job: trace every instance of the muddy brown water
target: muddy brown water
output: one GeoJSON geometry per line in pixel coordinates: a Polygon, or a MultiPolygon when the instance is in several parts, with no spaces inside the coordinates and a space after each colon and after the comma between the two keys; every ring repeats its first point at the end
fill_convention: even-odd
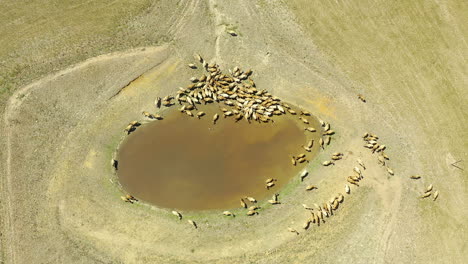
{"type": "MultiPolygon", "coordinates": [[[[212,121],[213,113],[222,113],[215,105],[202,108],[208,114],[200,119],[182,114],[174,107],[166,113],[164,120],[150,122],[140,126],[123,141],[118,154],[119,166],[117,175],[125,191],[144,201],[160,207],[191,210],[226,209],[240,207],[240,198],[250,196],[260,200],[270,197],[277,192],[303,169],[307,162],[294,167],[291,163],[291,155],[306,153],[309,160],[318,152],[318,137],[320,132],[312,133],[304,131],[305,125],[300,123],[297,116],[274,116],[275,123],[249,123],[244,120],[236,122],[233,117],[223,118],[222,115],[215,126],[212,121]],[[315,136],[315,142],[312,153],[307,153],[301,146],[315,136]],[[265,181],[269,178],[279,179],[274,187],[267,191],[265,181]]],[[[311,117],[307,117],[315,128],[319,129],[319,123],[311,117]]]]}

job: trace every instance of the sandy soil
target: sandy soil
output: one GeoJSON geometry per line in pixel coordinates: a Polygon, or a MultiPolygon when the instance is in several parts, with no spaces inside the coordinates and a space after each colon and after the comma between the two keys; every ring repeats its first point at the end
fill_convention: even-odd
{"type": "MultiPolygon", "coordinates": [[[[151,5],[143,1],[119,23],[108,23],[107,28],[91,28],[87,35],[99,37],[83,47],[87,55],[72,47],[63,60],[51,59],[74,45],[60,42],[40,46],[28,33],[28,21],[16,30],[26,34],[11,35],[12,41],[31,40],[19,49],[7,46],[3,48],[3,67],[14,68],[19,62],[12,58],[14,53],[40,54],[25,60],[24,74],[3,93],[2,155],[1,200],[1,258],[4,263],[434,263],[465,263],[468,258],[467,241],[467,181],[468,117],[466,85],[466,24],[462,22],[468,11],[462,1],[418,1],[395,3],[375,1],[335,2],[308,4],[303,1],[209,1],[161,1],[151,5]],[[303,191],[304,184],[295,179],[281,193],[281,205],[265,208],[258,216],[227,218],[216,212],[183,212],[185,219],[194,219],[200,227],[194,230],[186,221],[180,222],[168,211],[142,204],[123,203],[119,198],[121,194],[109,163],[123,135],[123,129],[129,121],[141,118],[141,110],[151,109],[154,97],[173,93],[192,76],[185,63],[193,62],[193,53],[198,53],[226,68],[237,66],[253,69],[258,87],[267,89],[284,100],[308,110],[330,123],[337,134],[331,144],[309,166],[310,175],[306,182],[320,187],[314,194],[303,191]],[[319,227],[304,231],[301,227],[308,214],[300,204],[323,203],[338,192],[343,193],[346,179],[356,164],[356,158],[361,158],[367,166],[360,188],[354,186],[337,213],[319,227]],[[371,152],[364,148],[361,136],[365,132],[376,133],[387,147],[388,164],[396,173],[390,177],[371,152]],[[318,165],[336,151],[345,152],[345,158],[331,168],[318,165]],[[429,183],[441,194],[437,201],[417,199],[429,183]],[[422,174],[423,178],[416,181],[408,179],[411,174],[422,174]],[[234,38],[225,32],[231,28],[240,34],[234,38]],[[356,98],[360,92],[368,99],[364,104],[356,98]],[[288,232],[287,227],[299,229],[299,235],[288,232]],[[458,159],[463,170],[450,166],[458,159]]],[[[76,36],[89,25],[77,24],[69,30],[76,36]]],[[[59,11],[51,12],[50,21],[60,21],[59,11]]],[[[123,4],[118,2],[111,13],[115,14],[123,4]]],[[[77,10],[85,12],[87,7],[76,6],[77,10]]]]}

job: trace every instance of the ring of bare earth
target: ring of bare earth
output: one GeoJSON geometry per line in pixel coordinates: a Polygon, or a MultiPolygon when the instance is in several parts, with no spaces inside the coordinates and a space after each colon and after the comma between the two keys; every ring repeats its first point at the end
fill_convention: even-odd
{"type": "MultiPolygon", "coordinates": [[[[273,224],[298,217],[294,213],[298,208],[284,212],[285,205],[279,205],[274,208],[262,203],[263,210],[257,220],[244,215],[245,209],[235,209],[231,211],[238,217],[232,218],[223,217],[219,211],[201,212],[183,212],[183,222],[179,222],[168,210],[142,203],[131,205],[122,202],[118,197],[121,191],[115,188],[116,178],[106,193],[99,189],[100,203],[106,206],[107,219],[113,219],[113,225],[108,227],[105,233],[112,232],[112,228],[118,227],[122,235],[126,237],[125,241],[131,240],[138,241],[138,248],[132,249],[144,255],[158,253],[161,257],[178,256],[178,259],[193,259],[194,255],[189,249],[195,249],[198,259],[216,259],[220,257],[232,257],[244,253],[241,244],[253,244],[256,248],[253,252],[261,251],[272,246],[278,246],[291,237],[281,235],[277,236],[275,232],[267,231],[277,228],[273,224]],[[185,222],[189,218],[197,222],[199,228],[195,230],[185,222]],[[252,237],[253,230],[262,232],[266,236],[252,237]],[[220,241],[218,237],[236,237],[235,241],[231,239],[220,241]],[[152,228],[137,229],[132,223],[152,228]],[[269,219],[270,225],[263,224],[264,219],[269,219]],[[179,237],[182,232],[185,238],[182,242],[179,237]],[[275,235],[274,242],[267,237],[275,235]],[[162,241],[173,241],[173,243],[162,243],[162,241]]],[[[101,135],[89,144],[94,145],[104,144],[108,146],[112,146],[112,150],[118,146],[122,138],[122,131],[125,126],[121,121],[122,116],[132,116],[126,120],[139,120],[142,112],[130,111],[136,106],[140,105],[142,109],[154,109],[151,98],[165,93],[155,90],[154,87],[168,87],[178,85],[180,81],[177,74],[164,78],[160,76],[176,63],[174,59],[169,59],[136,80],[123,90],[116,99],[120,102],[109,107],[108,112],[116,117],[111,121],[105,120],[110,116],[104,113],[91,123],[87,121],[86,128],[79,129],[86,132],[78,136],[77,142],[83,142],[97,134],[101,135]],[[153,76],[151,80],[146,80],[146,76],[153,76]],[[110,135],[101,131],[113,131],[110,135]],[[137,95],[130,92],[138,90],[137,95]],[[145,102],[139,104],[135,102],[145,102]]],[[[103,212],[103,207],[97,207],[90,201],[75,201],[76,197],[69,197],[72,204],[85,204],[88,215],[82,217],[84,222],[96,224],[95,228],[88,230],[83,234],[96,233],[104,224],[103,219],[98,219],[103,212]]],[[[80,177],[88,178],[97,171],[107,171],[106,175],[112,173],[108,162],[112,154],[93,160],[97,153],[89,151],[86,160],[96,166],[96,170],[80,177]]],[[[285,193],[290,194],[284,197],[287,205],[287,197],[297,195],[298,190],[292,187],[298,184],[297,179],[286,187],[285,193]]],[[[69,216],[78,214],[81,208],[68,205],[69,216]]],[[[100,241],[106,244],[116,243],[112,236],[100,241]]],[[[86,239],[81,232],[75,234],[76,238],[86,239]]],[[[111,250],[113,255],[122,256],[118,250],[111,250]]],[[[313,125],[317,126],[318,120],[309,118],[313,125]]],[[[169,110],[165,108],[160,115],[166,116],[169,110]]],[[[285,162],[290,162],[288,153],[285,153],[285,162]]],[[[297,145],[297,150],[301,152],[301,146],[297,145]]],[[[78,167],[74,169],[75,173],[79,171],[78,167]]],[[[126,244],[123,240],[121,246],[126,244]]],[[[105,237],[101,234],[100,238],[105,237]]]]}
{"type": "MultiPolygon", "coordinates": [[[[171,93],[171,88],[179,85],[181,77],[188,79],[192,73],[183,71],[178,60],[169,56],[170,52],[165,49],[147,50],[140,55],[137,51],[133,59],[136,65],[153,65],[145,69],[137,67],[123,78],[118,85],[111,83],[103,87],[99,81],[85,86],[89,90],[83,90],[82,76],[90,74],[88,65],[92,68],[93,80],[108,80],[120,75],[124,65],[132,65],[124,56],[110,56],[104,60],[97,60],[69,70],[41,83],[24,97],[21,109],[14,117],[18,122],[14,129],[13,147],[17,151],[23,148],[19,139],[27,136],[27,131],[39,131],[41,136],[36,143],[32,142],[24,152],[34,153],[34,149],[42,147],[47,163],[40,157],[28,159],[31,171],[24,171],[24,161],[18,160],[11,168],[30,176],[22,181],[35,181],[38,198],[33,199],[36,210],[27,212],[35,213],[34,217],[23,219],[39,219],[43,228],[40,236],[22,241],[24,248],[52,248],[65,251],[72,256],[104,260],[147,260],[151,262],[174,260],[191,262],[229,258],[241,262],[245,253],[254,257],[273,248],[290,252],[291,246],[284,247],[285,242],[291,243],[291,235],[284,230],[292,222],[302,222],[307,212],[297,203],[310,198],[310,194],[297,187],[300,182],[297,177],[281,190],[282,204],[273,206],[265,205],[260,214],[254,217],[246,217],[242,209],[231,210],[238,216],[234,218],[224,217],[218,213],[196,212],[185,212],[182,221],[178,221],[168,210],[155,207],[124,203],[118,198],[122,193],[116,186],[116,181],[108,179],[113,172],[108,162],[124,136],[122,120],[139,120],[142,112],[136,112],[135,107],[142,109],[154,109],[152,103],[147,99],[171,93]],[[59,90],[61,99],[57,102],[51,95],[66,83],[67,90],[59,90]],[[191,218],[199,224],[199,228],[195,229],[185,222],[191,218]],[[31,109],[44,109],[31,120],[31,109]],[[183,72],[178,74],[171,74],[175,69],[183,72]],[[54,238],[44,243],[44,237],[54,238]],[[43,170],[39,174],[36,169],[42,166],[43,170]],[[69,94],[67,89],[78,92],[69,94]],[[138,71],[146,73],[139,77],[138,71]],[[38,175],[42,182],[37,183],[38,175]],[[52,126],[58,130],[49,130],[52,126]]],[[[331,231],[328,224],[310,234],[310,239],[318,239],[331,231]]],[[[323,190],[329,194],[326,186],[332,186],[333,181],[324,182],[318,193],[323,190]]],[[[311,175],[309,180],[318,182],[322,175],[311,175]]],[[[28,236],[28,229],[16,229],[24,237],[28,236]]],[[[49,258],[45,253],[34,256],[41,260],[49,258]]],[[[312,160],[310,169],[317,167],[318,163],[312,160]]],[[[33,205],[25,205],[20,208],[29,208],[33,205]]],[[[369,205],[366,210],[376,209],[369,205]]],[[[342,215],[334,217],[339,221],[342,215]]]]}

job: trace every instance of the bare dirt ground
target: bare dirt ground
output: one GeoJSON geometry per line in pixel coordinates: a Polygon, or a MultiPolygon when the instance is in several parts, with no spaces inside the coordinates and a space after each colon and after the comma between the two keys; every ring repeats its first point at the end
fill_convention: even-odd
{"type": "Polygon", "coordinates": [[[116,2],[109,4],[52,4],[32,2],[28,5],[7,1],[2,7],[1,27],[0,76],[2,112],[1,245],[2,263],[435,263],[466,263],[468,259],[467,232],[468,207],[467,202],[468,97],[466,92],[467,6],[463,1],[322,1],[312,4],[308,1],[200,1],[116,2]],[[129,121],[141,118],[141,110],[151,109],[154,98],[172,93],[187,83],[192,74],[185,64],[193,61],[193,53],[199,53],[226,69],[236,66],[253,69],[257,85],[331,123],[337,134],[331,144],[308,166],[311,173],[306,182],[320,186],[314,194],[306,192],[297,178],[281,191],[281,205],[265,208],[258,216],[227,218],[216,212],[184,212],[184,219],[194,219],[200,227],[194,230],[186,221],[180,222],[168,211],[142,204],[123,203],[109,162],[123,135],[123,129],[129,121]],[[300,205],[323,202],[344,189],[346,179],[356,164],[356,158],[361,158],[368,166],[360,187],[353,187],[340,209],[322,225],[305,231],[300,228],[309,214],[300,205]],[[388,164],[396,173],[390,177],[371,152],[364,148],[361,136],[365,132],[376,133],[387,147],[388,164]],[[440,193],[438,201],[417,199],[431,182],[440,193]],[[337,151],[345,153],[345,158],[334,166],[324,167],[318,164],[337,151]],[[300,236],[286,231],[288,227],[299,229],[300,236]],[[359,92],[367,98],[367,104],[357,100],[359,92]],[[416,181],[408,179],[413,173],[424,177],[416,181]],[[459,159],[463,171],[450,165],[459,159]],[[238,31],[238,37],[231,37],[225,30],[238,31]]]}

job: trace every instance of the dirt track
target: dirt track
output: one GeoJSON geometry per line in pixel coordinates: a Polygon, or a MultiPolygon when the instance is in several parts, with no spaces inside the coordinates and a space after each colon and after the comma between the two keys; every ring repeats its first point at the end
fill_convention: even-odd
{"type": "Polygon", "coordinates": [[[172,12],[157,18],[158,6],[170,8],[164,1],[134,17],[129,27],[142,36],[156,30],[158,34],[170,36],[167,43],[157,46],[140,47],[95,57],[47,76],[15,91],[5,104],[2,144],[5,174],[2,178],[2,252],[5,263],[433,263],[463,263],[468,259],[467,240],[467,180],[468,118],[466,85],[466,28],[461,21],[467,7],[455,2],[395,5],[362,1],[357,4],[323,3],[305,7],[301,0],[284,2],[210,1],[181,1],[172,12]],[[308,110],[330,123],[337,133],[332,144],[309,165],[312,174],[306,181],[320,186],[314,194],[306,193],[297,179],[282,191],[281,205],[265,209],[256,217],[225,218],[217,212],[184,212],[184,217],[196,220],[201,228],[195,230],[185,222],[178,222],[168,211],[144,205],[130,205],[121,201],[109,163],[127,122],[140,118],[141,110],[152,109],[153,97],[173,93],[192,76],[185,63],[192,62],[194,52],[214,60],[226,69],[236,66],[253,69],[257,87],[267,89],[284,100],[308,110]],[[300,228],[307,215],[300,203],[319,203],[344,190],[345,179],[355,165],[358,156],[369,166],[360,187],[354,188],[336,214],[320,227],[315,226],[297,236],[286,231],[287,227],[300,228]],[[364,148],[361,136],[365,132],[375,132],[388,147],[389,165],[396,173],[391,178],[377,162],[377,158],[364,148]],[[437,201],[417,199],[430,182],[441,194],[437,201]],[[332,168],[318,165],[336,151],[345,152],[345,158],[332,168]],[[413,174],[423,174],[423,179],[414,182],[407,177],[413,174]],[[457,160],[462,160],[463,171],[449,165],[457,160]],[[240,35],[234,38],[226,33],[227,28],[236,30],[240,35]],[[358,93],[364,94],[369,102],[364,104],[356,98],[358,93]]]}

